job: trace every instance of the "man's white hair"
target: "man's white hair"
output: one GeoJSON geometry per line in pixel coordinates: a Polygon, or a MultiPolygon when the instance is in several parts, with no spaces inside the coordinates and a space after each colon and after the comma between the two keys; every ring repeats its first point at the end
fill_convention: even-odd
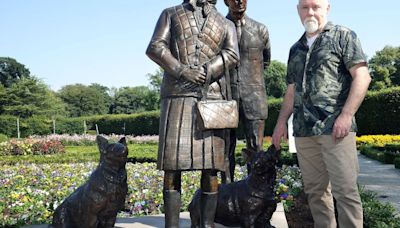
{"type": "MultiPolygon", "coordinates": [[[[329,3],[330,5],[329,0],[320,0],[327,5],[329,5],[329,3]]],[[[298,3],[299,5],[302,0],[299,0],[298,3]]]]}

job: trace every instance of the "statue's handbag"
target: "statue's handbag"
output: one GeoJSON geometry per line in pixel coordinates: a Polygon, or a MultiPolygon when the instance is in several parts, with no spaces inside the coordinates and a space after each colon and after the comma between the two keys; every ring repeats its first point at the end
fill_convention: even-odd
{"type": "MultiPolygon", "coordinates": [[[[207,100],[207,93],[210,82],[211,75],[207,75],[206,83],[202,91],[202,100],[197,102],[197,105],[199,117],[199,125],[202,130],[221,129],[233,128],[237,128],[239,120],[238,106],[236,101],[232,100],[230,83],[230,79],[229,70],[225,68],[226,100],[207,100]]],[[[226,66],[226,64],[223,65],[226,66]]]]}

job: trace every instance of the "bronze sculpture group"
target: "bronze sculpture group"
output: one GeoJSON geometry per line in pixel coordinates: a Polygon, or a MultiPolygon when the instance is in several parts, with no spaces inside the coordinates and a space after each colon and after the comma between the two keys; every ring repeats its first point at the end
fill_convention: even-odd
{"type": "MultiPolygon", "coordinates": [[[[166,227],[179,227],[179,215],[181,203],[181,171],[201,170],[201,190],[198,194],[196,202],[197,222],[193,227],[213,227],[219,200],[219,194],[217,172],[221,171],[225,174],[224,182],[232,182],[234,177],[234,154],[236,138],[234,129],[202,129],[200,116],[198,115],[197,104],[207,96],[207,100],[230,99],[230,92],[239,105],[240,121],[244,124],[248,151],[256,152],[262,150],[262,144],[264,128],[264,121],[267,117],[267,108],[263,72],[270,62],[270,45],[268,32],[266,27],[245,15],[247,0],[225,0],[225,4],[229,7],[229,13],[225,19],[215,8],[216,0],[185,0],[182,4],[168,8],[161,13],[146,53],[149,57],[165,70],[161,90],[161,108],[158,159],[158,169],[164,170],[164,202],[166,227]]],[[[251,164],[247,171],[251,173],[251,164]]]]}
{"type": "MultiPolygon", "coordinates": [[[[267,117],[267,107],[263,72],[270,62],[270,44],[267,28],[245,15],[247,0],[225,0],[225,4],[229,7],[229,13],[225,18],[215,9],[216,0],[185,0],[182,4],[168,8],[161,13],[146,53],[150,58],[163,68],[164,74],[161,89],[161,106],[157,168],[164,171],[163,197],[164,201],[165,227],[174,228],[179,227],[179,215],[181,207],[181,171],[201,170],[201,188],[194,197],[189,209],[191,213],[192,227],[214,227],[214,221],[229,226],[256,227],[271,227],[270,220],[276,206],[274,198],[275,167],[280,153],[272,147],[266,152],[262,151],[264,128],[264,121],[267,117]],[[218,126],[204,129],[204,119],[199,113],[200,101],[232,100],[236,112],[228,113],[223,118],[240,117],[240,122],[244,125],[247,147],[244,151],[248,156],[248,179],[234,183],[234,177],[236,136],[235,129],[218,126]],[[218,185],[217,172],[222,172],[223,182],[228,184],[218,185]],[[230,204],[239,205],[233,209],[230,204]]],[[[115,144],[108,144],[106,140],[99,135],[98,140],[101,153],[100,164],[87,183],[79,188],[55,210],[53,222],[53,227],[114,227],[117,212],[123,205],[127,190],[125,164],[127,160],[127,149],[125,140],[115,144]],[[106,173],[113,169],[118,176],[113,177],[106,173]],[[83,208],[89,208],[88,212],[82,213],[83,208]],[[121,186],[112,188],[114,183],[121,186]]],[[[214,114],[221,115],[215,109],[214,114]]]]}

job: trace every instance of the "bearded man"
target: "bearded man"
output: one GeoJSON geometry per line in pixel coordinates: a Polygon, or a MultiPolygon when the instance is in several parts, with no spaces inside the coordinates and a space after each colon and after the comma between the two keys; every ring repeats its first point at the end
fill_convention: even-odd
{"type": "Polygon", "coordinates": [[[371,80],[368,70],[366,58],[362,50],[360,42],[355,33],[349,29],[339,25],[335,25],[327,21],[327,17],[330,7],[328,0],[299,0],[297,8],[301,21],[305,28],[305,32],[298,42],[293,45],[290,51],[288,64],[287,77],[288,86],[272,139],[274,145],[279,148],[281,137],[287,137],[287,128],[286,123],[291,113],[294,113],[293,124],[295,141],[299,163],[304,183],[304,187],[316,227],[327,227],[331,228],[342,227],[363,227],[363,212],[357,185],[357,178],[359,169],[355,139],[356,132],[355,114],[364,98],[371,80]],[[335,197],[338,214],[338,222],[335,217],[333,198],[335,197]]]}
{"type": "Polygon", "coordinates": [[[164,74],[161,89],[161,107],[158,160],[158,169],[164,170],[164,195],[165,227],[179,227],[179,216],[181,201],[181,171],[202,170],[201,181],[201,227],[214,227],[214,221],[218,190],[217,171],[224,171],[225,130],[201,130],[199,126],[199,116],[197,115],[196,104],[202,97],[202,90],[204,86],[208,86],[207,99],[223,99],[224,76],[225,69],[230,69],[235,65],[239,58],[236,35],[233,24],[227,21],[215,8],[216,0],[185,0],[182,4],[165,9],[161,14],[146,53],[149,57],[164,69],[164,74]],[[210,81],[210,85],[204,85],[205,81],[210,81]]]}

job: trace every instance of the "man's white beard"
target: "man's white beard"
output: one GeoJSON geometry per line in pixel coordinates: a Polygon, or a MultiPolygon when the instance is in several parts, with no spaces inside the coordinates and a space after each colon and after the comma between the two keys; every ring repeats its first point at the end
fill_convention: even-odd
{"type": "Polygon", "coordinates": [[[313,17],[305,19],[304,23],[303,24],[303,25],[305,29],[306,33],[312,34],[316,32],[318,30],[319,24],[318,26],[318,21],[314,18],[313,17]]]}

